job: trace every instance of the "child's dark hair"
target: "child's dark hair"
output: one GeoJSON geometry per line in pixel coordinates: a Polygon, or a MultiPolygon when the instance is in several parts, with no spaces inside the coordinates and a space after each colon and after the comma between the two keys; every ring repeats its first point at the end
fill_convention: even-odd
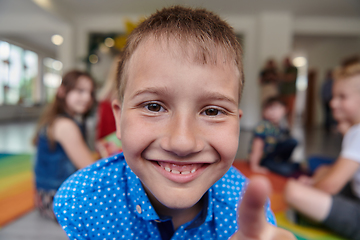
{"type": "MultiPolygon", "coordinates": [[[[38,122],[34,138],[33,139],[33,144],[36,145],[37,143],[39,131],[45,126],[49,127],[47,133],[50,141],[51,142],[55,141],[54,140],[50,130],[55,119],[60,115],[66,114],[66,102],[65,100],[67,93],[74,89],[80,77],[84,76],[91,80],[93,87],[94,92],[95,87],[95,83],[92,77],[88,73],[77,70],[72,70],[67,73],[63,76],[61,84],[59,87],[63,89],[63,94],[59,94],[59,92],[55,95],[54,99],[46,108],[40,118],[38,122]]],[[[90,109],[82,116],[86,117],[90,113],[91,109],[90,109]]],[[[93,92],[92,97],[93,102],[95,102],[95,96],[93,92]]]]}
{"type": "Polygon", "coordinates": [[[202,64],[216,64],[220,57],[224,58],[219,60],[222,62],[229,62],[235,66],[239,72],[239,101],[240,101],[244,80],[242,60],[242,49],[231,27],[226,22],[222,20],[215,14],[204,9],[195,9],[178,6],[165,8],[152,15],[140,24],[130,35],[123,53],[123,57],[119,64],[117,82],[118,95],[121,102],[123,102],[124,92],[127,82],[129,60],[140,44],[151,38],[166,44],[174,42],[179,46],[186,56],[189,52],[193,53],[193,61],[202,64]]]}
{"type": "Polygon", "coordinates": [[[276,96],[275,97],[271,97],[265,100],[263,104],[263,109],[265,109],[275,104],[280,104],[285,107],[286,107],[286,104],[282,101],[280,97],[276,96]]]}

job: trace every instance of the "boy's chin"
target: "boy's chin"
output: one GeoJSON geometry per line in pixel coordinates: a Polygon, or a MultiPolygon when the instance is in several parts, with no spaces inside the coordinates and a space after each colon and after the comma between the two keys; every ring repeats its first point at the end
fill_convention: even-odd
{"type": "Polygon", "coordinates": [[[196,193],[198,194],[188,193],[187,194],[181,193],[170,192],[166,192],[160,194],[156,196],[150,197],[151,201],[155,208],[159,207],[160,208],[166,208],[174,210],[182,210],[191,208],[199,202],[205,193],[196,193]]]}
{"type": "Polygon", "coordinates": [[[180,209],[178,210],[184,209],[188,209],[192,207],[198,203],[202,196],[199,198],[186,198],[186,197],[174,199],[166,199],[163,201],[162,201],[164,206],[170,209],[180,209]]]}

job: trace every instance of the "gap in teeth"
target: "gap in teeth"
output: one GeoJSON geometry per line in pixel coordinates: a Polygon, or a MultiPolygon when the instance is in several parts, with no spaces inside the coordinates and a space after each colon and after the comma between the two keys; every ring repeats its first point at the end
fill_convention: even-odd
{"type": "Polygon", "coordinates": [[[158,165],[162,167],[168,172],[172,172],[174,174],[180,174],[185,175],[196,172],[196,169],[195,168],[190,171],[183,171],[181,172],[177,170],[173,170],[170,168],[166,166],[167,167],[163,167],[158,161],[158,165]]]}

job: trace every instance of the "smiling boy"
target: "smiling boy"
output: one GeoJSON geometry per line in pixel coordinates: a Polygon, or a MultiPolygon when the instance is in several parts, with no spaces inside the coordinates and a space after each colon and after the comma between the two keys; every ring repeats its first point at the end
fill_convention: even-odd
{"type": "Polygon", "coordinates": [[[118,138],[122,140],[123,153],[102,161],[77,173],[60,188],[54,206],[58,220],[71,239],[229,239],[294,239],[290,235],[266,222],[274,223],[274,218],[267,203],[264,211],[263,205],[269,192],[268,183],[258,179],[249,184],[247,194],[243,194],[248,181],[238,171],[231,167],[235,157],[238,145],[240,119],[242,114],[239,104],[244,81],[240,46],[231,28],[217,16],[205,10],[196,10],[180,7],[174,7],[159,11],[143,22],[130,36],[119,66],[118,82],[119,99],[114,101],[113,108],[116,121],[118,138]],[[244,199],[237,216],[238,200],[244,199]]]}

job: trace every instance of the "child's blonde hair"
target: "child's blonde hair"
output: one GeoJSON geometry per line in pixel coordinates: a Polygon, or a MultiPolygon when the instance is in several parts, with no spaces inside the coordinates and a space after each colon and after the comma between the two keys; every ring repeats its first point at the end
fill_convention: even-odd
{"type": "Polygon", "coordinates": [[[128,65],[131,57],[139,45],[146,40],[152,37],[157,40],[165,40],[174,42],[180,46],[186,54],[187,50],[191,49],[194,56],[193,61],[202,64],[217,64],[219,52],[224,61],[230,60],[239,71],[239,101],[240,101],[244,80],[242,57],[242,49],[232,29],[228,24],[213,13],[203,9],[194,9],[178,6],[165,8],[152,15],[139,25],[131,34],[128,39],[127,44],[124,50],[122,60],[119,62],[117,82],[118,95],[121,102],[123,101],[125,87],[126,87],[128,65]]]}
{"type": "Polygon", "coordinates": [[[336,81],[341,80],[347,79],[353,77],[357,75],[360,75],[360,59],[357,57],[353,57],[344,61],[340,67],[336,68],[333,74],[333,76],[336,81]]]}
{"type": "Polygon", "coordinates": [[[119,62],[121,59],[122,53],[119,53],[114,59],[112,64],[108,72],[107,78],[105,83],[97,95],[97,99],[99,102],[107,100],[111,101],[116,98],[116,93],[117,93],[116,89],[117,81],[117,69],[119,62]]]}

